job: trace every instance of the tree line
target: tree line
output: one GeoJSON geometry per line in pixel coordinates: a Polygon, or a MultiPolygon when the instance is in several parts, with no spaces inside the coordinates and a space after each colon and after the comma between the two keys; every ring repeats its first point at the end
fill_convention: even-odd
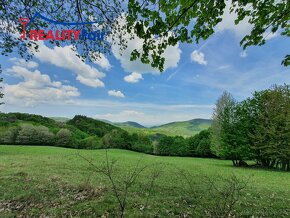
{"type": "Polygon", "coordinates": [[[84,116],[78,115],[66,123],[57,122],[52,119],[38,115],[19,113],[0,113],[0,144],[37,145],[45,145],[65,147],[71,148],[86,149],[115,148],[124,149],[151,154],[177,156],[192,156],[209,157],[213,156],[210,149],[210,130],[205,130],[194,136],[189,138],[184,138],[180,136],[172,137],[161,134],[149,135],[138,133],[130,133],[120,128],[107,123],[84,116]]]}
{"type": "Polygon", "coordinates": [[[285,84],[280,86],[275,85],[268,89],[254,92],[252,97],[238,103],[228,92],[224,92],[222,96],[218,99],[213,116],[212,135],[212,150],[217,156],[231,160],[235,166],[247,165],[245,160],[256,160],[256,165],[269,168],[275,168],[290,171],[290,86],[285,84]]]}

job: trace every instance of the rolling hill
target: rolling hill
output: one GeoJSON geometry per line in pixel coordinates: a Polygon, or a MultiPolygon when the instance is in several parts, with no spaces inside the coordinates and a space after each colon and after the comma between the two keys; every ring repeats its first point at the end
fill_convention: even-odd
{"type": "Polygon", "coordinates": [[[200,132],[201,131],[210,127],[212,123],[212,120],[208,119],[191,119],[193,120],[186,121],[174,122],[158,126],[151,127],[151,129],[155,131],[155,132],[166,133],[170,135],[180,135],[185,137],[192,136],[200,132]]]}
{"type": "Polygon", "coordinates": [[[86,134],[94,135],[100,137],[102,137],[107,133],[115,129],[115,130],[119,130],[124,131],[120,129],[120,128],[105,122],[91,118],[84,116],[80,115],[76,115],[75,117],[67,122],[67,124],[72,125],[76,127],[82,131],[88,133],[86,134]]]}
{"type": "Polygon", "coordinates": [[[49,117],[49,118],[54,120],[58,122],[63,122],[64,123],[70,120],[70,118],[64,117],[49,117]]]}
{"type": "Polygon", "coordinates": [[[146,128],[146,127],[136,122],[130,121],[125,122],[115,123],[113,124],[119,127],[127,127],[142,128],[146,128]]]}
{"type": "Polygon", "coordinates": [[[165,124],[159,126],[155,126],[150,128],[147,128],[138,123],[134,122],[114,123],[113,125],[117,126],[131,133],[141,133],[146,135],[150,135],[161,134],[171,136],[178,136],[189,137],[194,135],[198,133],[203,130],[207,129],[211,126],[212,120],[208,119],[194,119],[187,121],[183,121],[173,122],[165,124]]]}

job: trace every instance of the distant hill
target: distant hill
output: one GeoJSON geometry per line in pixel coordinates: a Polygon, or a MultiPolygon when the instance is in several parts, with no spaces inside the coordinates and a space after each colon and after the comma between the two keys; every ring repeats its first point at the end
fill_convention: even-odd
{"type": "Polygon", "coordinates": [[[192,119],[194,120],[185,121],[173,122],[165,124],[159,126],[155,126],[150,128],[147,128],[138,123],[129,121],[128,122],[120,123],[114,123],[113,125],[117,126],[131,133],[139,133],[147,135],[152,135],[159,134],[171,136],[180,136],[189,137],[194,135],[205,129],[207,129],[211,126],[212,122],[212,120],[208,119],[192,119]]]}
{"type": "Polygon", "coordinates": [[[53,119],[49,118],[39,115],[23,113],[0,113],[0,125],[3,126],[11,125],[9,126],[16,125],[23,123],[28,123],[46,126],[46,127],[51,128],[60,128],[58,122],[53,119]]]}
{"type": "Polygon", "coordinates": [[[114,123],[114,125],[121,127],[129,127],[142,128],[146,128],[146,127],[136,122],[130,121],[126,121],[128,122],[124,122],[114,123]]]}
{"type": "Polygon", "coordinates": [[[23,113],[0,113],[0,133],[10,128],[23,126],[21,125],[25,124],[29,124],[35,126],[43,126],[48,128],[50,132],[56,134],[60,129],[64,128],[70,130],[72,135],[72,138],[76,139],[76,140],[85,138],[89,136],[90,135],[82,131],[76,127],[72,125],[66,124],[68,123],[59,122],[51,118],[46,117],[39,115],[23,113]]]}
{"type": "Polygon", "coordinates": [[[176,122],[172,122],[167,124],[165,124],[158,126],[151,127],[151,129],[155,131],[156,132],[166,133],[166,132],[170,135],[178,135],[185,136],[185,137],[194,135],[205,129],[209,128],[211,126],[212,122],[212,120],[208,119],[192,119],[194,120],[176,122]]]}
{"type": "Polygon", "coordinates": [[[70,118],[64,117],[49,117],[49,118],[54,120],[58,122],[63,122],[64,123],[70,120],[70,118]]]}
{"type": "Polygon", "coordinates": [[[74,126],[84,132],[88,134],[93,135],[100,137],[102,137],[107,133],[114,129],[121,130],[120,128],[105,122],[91,118],[84,116],[80,115],[76,115],[75,117],[67,122],[67,124],[74,126]]]}

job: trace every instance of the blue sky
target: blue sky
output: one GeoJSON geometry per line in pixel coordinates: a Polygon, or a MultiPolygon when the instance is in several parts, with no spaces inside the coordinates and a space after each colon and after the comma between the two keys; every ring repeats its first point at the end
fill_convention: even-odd
{"type": "Polygon", "coordinates": [[[130,51],[140,45],[140,38],[130,41],[127,49],[121,57],[118,53],[118,47],[113,47],[111,55],[104,54],[96,63],[87,63],[78,62],[69,47],[57,48],[41,43],[40,50],[30,62],[26,62],[16,55],[11,55],[7,57],[1,56],[0,61],[3,71],[5,100],[5,105],[0,106],[0,110],[6,112],[23,112],[39,114],[47,116],[57,116],[72,117],[77,114],[81,114],[100,119],[105,119],[117,122],[128,121],[136,121],[149,126],[173,121],[186,120],[197,118],[211,118],[213,107],[218,97],[227,89],[238,100],[242,100],[250,96],[253,91],[268,88],[273,84],[290,83],[290,69],[281,66],[282,59],[289,52],[290,44],[288,39],[277,34],[267,34],[267,42],[264,46],[250,47],[244,52],[239,45],[242,36],[250,30],[250,25],[245,22],[237,26],[233,26],[233,16],[225,13],[225,19],[216,29],[216,33],[207,40],[197,44],[180,44],[167,50],[165,54],[166,61],[165,65],[166,69],[162,74],[153,69],[138,62],[132,63],[129,59],[130,51]]]}

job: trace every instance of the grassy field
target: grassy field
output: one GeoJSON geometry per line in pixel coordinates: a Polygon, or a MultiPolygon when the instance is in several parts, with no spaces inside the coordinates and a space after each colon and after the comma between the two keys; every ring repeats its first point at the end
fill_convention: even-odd
{"type": "MultiPolygon", "coordinates": [[[[214,198],[220,195],[212,192],[209,180],[214,181],[215,185],[222,190],[224,180],[235,175],[240,180],[247,181],[247,186],[242,191],[234,212],[239,216],[250,217],[290,217],[290,174],[286,172],[270,171],[258,169],[234,168],[229,161],[210,159],[174,157],[161,157],[114,149],[108,151],[109,160],[116,160],[113,176],[120,194],[123,188],[125,176],[139,163],[139,167],[147,166],[137,178],[135,183],[129,190],[125,217],[201,217],[210,216],[209,210],[216,206],[214,198]],[[159,177],[155,180],[151,180],[152,172],[159,177]]],[[[84,158],[92,161],[95,165],[100,167],[105,159],[106,150],[77,150],[51,147],[25,146],[6,146],[0,145],[0,217],[115,217],[118,210],[118,203],[114,197],[110,183],[107,177],[100,173],[94,172],[92,167],[84,158]]]]}

